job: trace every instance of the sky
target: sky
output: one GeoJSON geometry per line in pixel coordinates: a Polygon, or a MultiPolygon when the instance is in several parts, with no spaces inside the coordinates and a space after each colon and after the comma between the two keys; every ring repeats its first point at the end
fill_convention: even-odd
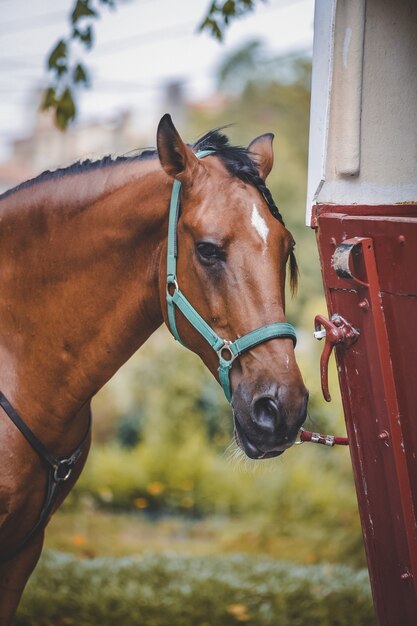
{"type": "MultiPolygon", "coordinates": [[[[83,57],[92,75],[92,89],[79,97],[79,123],[110,119],[122,111],[133,110],[137,118],[145,118],[149,112],[161,107],[164,85],[178,79],[185,80],[187,97],[194,100],[208,96],[215,91],[214,75],[221,59],[227,54],[253,39],[263,39],[270,51],[277,54],[300,51],[308,54],[312,49],[314,0],[258,0],[256,11],[233,22],[226,34],[225,42],[220,44],[207,34],[199,33],[197,27],[207,10],[210,0],[122,0],[115,11],[102,6],[100,20],[95,23],[95,48],[83,57]]],[[[7,159],[10,141],[28,133],[33,125],[41,89],[48,81],[45,64],[49,52],[60,37],[67,35],[69,29],[68,16],[75,0],[0,0],[0,161],[7,159]]]]}

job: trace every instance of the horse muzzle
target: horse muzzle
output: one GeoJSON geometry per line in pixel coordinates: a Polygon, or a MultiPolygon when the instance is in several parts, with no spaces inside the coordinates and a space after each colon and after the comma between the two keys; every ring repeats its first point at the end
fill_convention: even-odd
{"type": "Polygon", "coordinates": [[[233,396],[232,404],[233,408],[235,430],[234,431],[235,441],[248,457],[254,459],[264,459],[278,456],[294,444],[299,430],[306,418],[307,410],[308,393],[304,386],[296,390],[283,386],[278,387],[274,385],[266,392],[254,395],[249,402],[248,395],[240,385],[233,396]]]}

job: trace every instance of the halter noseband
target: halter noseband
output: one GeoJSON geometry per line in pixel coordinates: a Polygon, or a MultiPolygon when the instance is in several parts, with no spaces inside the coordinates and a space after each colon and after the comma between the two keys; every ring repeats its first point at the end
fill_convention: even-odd
{"type": "MultiPolygon", "coordinates": [[[[179,309],[185,317],[204,338],[218,355],[219,361],[218,369],[220,382],[228,401],[231,402],[230,370],[235,359],[243,353],[259,344],[274,338],[290,338],[296,345],[296,333],[293,326],[285,322],[277,322],[265,325],[249,332],[234,341],[225,340],[219,337],[213,329],[209,326],[179,289],[176,273],[176,266],[178,250],[177,233],[180,205],[180,199],[181,181],[175,180],[173,186],[170,204],[167,253],[167,279],[166,290],[168,321],[168,325],[176,340],[185,345],[179,335],[176,324],[175,306],[179,309]]],[[[202,158],[215,152],[214,149],[196,152],[196,158],[202,158]]]]}

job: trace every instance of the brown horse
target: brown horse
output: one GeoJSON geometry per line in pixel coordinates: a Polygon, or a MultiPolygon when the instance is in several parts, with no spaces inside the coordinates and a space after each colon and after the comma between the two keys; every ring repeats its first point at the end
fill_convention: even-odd
{"type": "Polygon", "coordinates": [[[158,125],[157,149],[137,156],[81,163],[53,172],[47,172],[0,196],[0,343],[1,365],[0,454],[1,473],[0,510],[0,625],[9,625],[27,580],[39,557],[47,520],[73,487],[86,460],[90,441],[90,399],[165,320],[169,325],[167,303],[178,287],[217,338],[251,338],[236,359],[230,341],[215,349],[178,308],[174,311],[176,330],[183,344],[199,355],[216,378],[220,358],[227,363],[237,443],[252,458],[276,457],[292,444],[305,417],[307,396],[294,356],[292,332],[280,332],[284,327],[284,290],[286,267],[289,258],[294,282],[296,275],[293,241],[264,182],[273,165],[272,134],[256,138],[247,149],[232,147],[223,133],[212,131],[191,147],[184,144],[167,114],[158,125]],[[174,179],[181,182],[181,213],[175,228],[176,277],[166,283],[168,212],[174,179]],[[265,328],[273,331],[257,342],[250,331],[265,328]],[[203,158],[197,158],[194,152],[203,150],[203,158]]]}

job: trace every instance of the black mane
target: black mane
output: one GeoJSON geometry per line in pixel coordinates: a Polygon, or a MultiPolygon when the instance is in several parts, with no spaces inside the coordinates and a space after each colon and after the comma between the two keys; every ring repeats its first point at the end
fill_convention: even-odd
{"type": "Polygon", "coordinates": [[[267,187],[264,180],[261,178],[248,150],[244,147],[231,145],[226,135],[218,129],[209,132],[192,145],[194,150],[212,150],[216,152],[216,156],[220,157],[230,174],[257,188],[263,196],[273,216],[283,224],[284,222],[280,212],[273,199],[270,191],[267,187]]]}
{"type": "Polygon", "coordinates": [[[78,161],[68,166],[54,170],[46,170],[34,178],[27,180],[12,188],[0,195],[0,200],[4,199],[18,191],[34,186],[46,181],[58,179],[75,174],[87,172],[125,162],[128,162],[154,156],[155,150],[145,150],[138,155],[130,156],[119,156],[115,158],[109,155],[97,160],[87,159],[83,161],[78,161]]]}
{"type": "MultiPolygon", "coordinates": [[[[278,208],[275,203],[269,190],[260,176],[246,148],[231,145],[227,136],[218,129],[209,132],[197,140],[192,146],[195,151],[202,150],[214,150],[217,156],[221,158],[226,168],[230,174],[256,187],[263,195],[271,212],[275,218],[284,223],[278,208]]],[[[156,149],[148,149],[134,155],[113,157],[109,156],[93,161],[89,159],[76,162],[64,168],[60,168],[52,171],[48,170],[42,173],[35,178],[26,181],[0,195],[1,200],[16,192],[50,180],[60,179],[67,176],[78,174],[131,161],[157,157],[156,149]]]]}

